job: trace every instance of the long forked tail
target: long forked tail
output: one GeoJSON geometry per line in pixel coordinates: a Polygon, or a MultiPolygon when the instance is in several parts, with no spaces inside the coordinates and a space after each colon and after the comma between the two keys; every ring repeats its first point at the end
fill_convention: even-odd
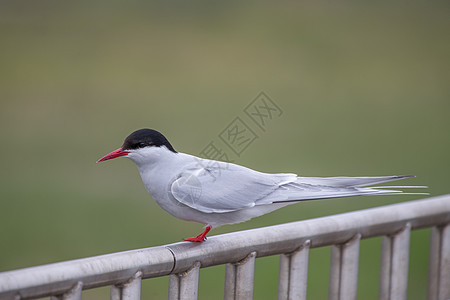
{"type": "Polygon", "coordinates": [[[383,195],[406,194],[426,195],[429,193],[415,193],[405,192],[395,189],[414,188],[428,188],[425,186],[372,186],[372,185],[409,178],[416,176],[381,176],[377,177],[298,177],[296,181],[284,185],[278,190],[265,199],[273,203],[294,202],[308,200],[333,198],[366,195],[383,195]]]}

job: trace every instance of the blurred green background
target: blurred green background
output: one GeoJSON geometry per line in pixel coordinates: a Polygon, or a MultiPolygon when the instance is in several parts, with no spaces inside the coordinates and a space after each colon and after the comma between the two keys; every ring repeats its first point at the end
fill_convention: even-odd
{"type": "MultiPolygon", "coordinates": [[[[147,194],[134,165],[125,158],[98,165],[96,159],[120,146],[129,132],[146,127],[157,129],[164,133],[178,151],[197,154],[225,128],[262,91],[266,92],[284,113],[269,123],[265,132],[255,127],[259,138],[239,157],[231,157],[238,163],[265,172],[295,172],[303,176],[356,176],[413,174],[418,176],[401,184],[428,185],[431,196],[449,193],[450,142],[449,33],[448,19],[449,1],[351,1],[343,2],[307,1],[250,2],[162,1],[79,1],[75,3],[50,1],[1,1],[0,6],[0,94],[1,108],[0,271],[174,242],[201,232],[201,225],[175,219],[158,207],[147,194]]],[[[271,225],[412,200],[421,196],[364,197],[306,202],[292,206],[242,224],[225,226],[212,231],[211,235],[271,225]]],[[[408,299],[425,299],[429,230],[420,230],[412,234],[408,299]]],[[[360,257],[359,299],[377,299],[380,238],[362,241],[360,257]]],[[[311,250],[308,293],[310,299],[326,299],[329,268],[329,248],[311,250]]],[[[255,299],[274,299],[277,293],[278,257],[257,259],[255,299]]],[[[200,276],[200,299],[220,299],[223,293],[224,266],[202,269],[200,276]]],[[[167,277],[143,281],[143,299],[167,297],[167,277]]],[[[86,299],[108,299],[108,287],[84,292],[86,299]]]]}

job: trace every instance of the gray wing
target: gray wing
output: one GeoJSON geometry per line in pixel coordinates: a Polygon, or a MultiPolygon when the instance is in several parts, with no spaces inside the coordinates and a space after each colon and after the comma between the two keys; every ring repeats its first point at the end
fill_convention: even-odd
{"type": "Polygon", "coordinates": [[[202,164],[194,164],[189,167],[172,183],[170,191],[176,200],[190,207],[205,213],[222,213],[235,211],[255,206],[257,201],[264,198],[279,188],[280,186],[297,180],[297,175],[293,174],[270,174],[258,172],[238,165],[216,161],[206,160],[202,160],[202,164]]]}

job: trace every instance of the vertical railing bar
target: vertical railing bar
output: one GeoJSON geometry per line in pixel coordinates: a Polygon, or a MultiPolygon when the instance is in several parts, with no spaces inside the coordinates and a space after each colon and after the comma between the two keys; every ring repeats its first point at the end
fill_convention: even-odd
{"type": "Polygon", "coordinates": [[[78,282],[73,286],[73,288],[61,295],[53,296],[49,299],[54,300],[81,300],[83,283],[82,282],[78,282]]]}
{"type": "Polygon", "coordinates": [[[180,282],[179,278],[177,274],[172,274],[170,275],[169,276],[169,282],[168,299],[171,300],[177,300],[179,299],[180,289],[180,282]]]}
{"type": "Polygon", "coordinates": [[[119,284],[111,286],[110,291],[110,300],[140,300],[141,290],[142,272],[138,270],[131,279],[124,283],[119,284]]]}
{"type": "Polygon", "coordinates": [[[391,273],[390,295],[391,295],[390,299],[407,299],[408,268],[409,270],[409,252],[410,236],[411,224],[407,223],[403,230],[397,234],[393,237],[392,246],[391,273]]]}
{"type": "Polygon", "coordinates": [[[357,295],[358,268],[359,266],[359,253],[361,234],[356,234],[353,238],[346,243],[341,245],[333,245],[332,247],[330,271],[330,276],[329,299],[356,299],[357,295]]]}
{"type": "Polygon", "coordinates": [[[302,248],[291,255],[290,264],[290,270],[289,291],[290,299],[299,299],[301,300],[306,299],[307,291],[308,265],[309,258],[310,240],[307,240],[302,246],[302,248]]]}
{"type": "Polygon", "coordinates": [[[301,300],[306,299],[307,289],[308,264],[309,256],[310,240],[306,240],[299,249],[291,253],[280,255],[279,278],[278,300],[287,299],[299,299],[301,300]]]}
{"type": "Polygon", "coordinates": [[[184,272],[177,274],[173,274],[169,275],[169,300],[194,300],[198,298],[199,271],[201,266],[200,262],[196,262],[190,269],[184,272]]]}
{"type": "Polygon", "coordinates": [[[254,276],[255,264],[256,252],[252,252],[247,258],[237,264],[236,269],[236,299],[253,299],[254,281],[254,276]]]}
{"type": "Polygon", "coordinates": [[[227,263],[225,267],[225,274],[224,295],[224,300],[233,300],[235,299],[236,289],[236,265],[232,263],[227,263]]]}
{"type": "Polygon", "coordinates": [[[341,271],[341,286],[339,290],[340,299],[357,299],[357,293],[359,262],[359,254],[360,246],[361,234],[358,234],[348,242],[342,246],[342,255],[341,260],[342,264],[341,271]]]}
{"type": "Polygon", "coordinates": [[[180,277],[180,300],[182,299],[189,300],[193,300],[198,298],[199,271],[201,266],[200,262],[196,262],[187,272],[183,272],[181,276],[180,277]]]}
{"type": "Polygon", "coordinates": [[[380,277],[380,288],[379,299],[406,299],[407,295],[408,272],[409,264],[409,249],[411,224],[407,223],[401,231],[392,236],[383,237],[380,277]]]}
{"type": "Polygon", "coordinates": [[[82,296],[82,291],[83,283],[81,282],[77,282],[77,284],[68,292],[63,295],[62,300],[81,300],[82,296]]]}
{"type": "Polygon", "coordinates": [[[279,260],[279,269],[278,286],[278,290],[277,299],[280,300],[285,300],[289,299],[289,295],[290,275],[290,263],[291,259],[290,254],[281,254],[279,260]]]}
{"type": "Polygon", "coordinates": [[[236,263],[226,265],[225,276],[225,288],[224,299],[227,300],[231,299],[236,300],[244,300],[253,298],[254,278],[254,270],[255,264],[256,252],[251,252],[247,257],[240,261],[236,263]]]}
{"type": "Polygon", "coordinates": [[[331,300],[337,300],[339,299],[340,277],[341,255],[342,255],[341,248],[339,245],[332,245],[331,248],[330,266],[329,285],[328,299],[331,300]]]}
{"type": "Polygon", "coordinates": [[[110,288],[110,300],[121,300],[121,295],[122,289],[119,287],[115,285],[111,285],[110,288]]]}
{"type": "Polygon", "coordinates": [[[388,236],[382,236],[381,255],[380,267],[379,286],[379,300],[389,299],[390,284],[391,282],[390,278],[391,276],[391,261],[392,257],[391,253],[392,247],[392,238],[388,236]]]}
{"type": "Polygon", "coordinates": [[[450,224],[448,224],[441,229],[440,244],[440,255],[439,278],[439,283],[438,298],[439,300],[444,299],[446,300],[450,299],[450,224]]]}
{"type": "Polygon", "coordinates": [[[427,300],[438,300],[439,278],[439,269],[441,257],[441,232],[442,232],[440,227],[435,226],[431,228],[430,237],[429,263],[428,272],[428,283],[427,300]]]}

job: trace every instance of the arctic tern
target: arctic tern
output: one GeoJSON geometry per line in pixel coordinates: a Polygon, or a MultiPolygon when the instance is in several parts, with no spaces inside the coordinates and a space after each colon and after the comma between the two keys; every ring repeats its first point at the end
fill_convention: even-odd
{"type": "Polygon", "coordinates": [[[236,164],[200,158],[192,155],[177,152],[161,133],[152,129],[140,129],[130,134],[125,140],[122,147],[106,155],[96,162],[100,162],[123,156],[130,158],[137,166],[144,185],[148,192],[158,205],[172,215],[180,219],[202,223],[206,226],[204,232],[195,237],[184,239],[184,241],[199,242],[206,240],[206,235],[211,229],[222,225],[243,222],[268,213],[288,205],[307,200],[343,197],[362,195],[374,195],[405,194],[401,191],[385,188],[422,188],[418,186],[390,186],[368,187],[376,184],[408,178],[413,176],[348,177],[301,177],[291,173],[284,173],[272,174],[259,172],[236,164]]]}

